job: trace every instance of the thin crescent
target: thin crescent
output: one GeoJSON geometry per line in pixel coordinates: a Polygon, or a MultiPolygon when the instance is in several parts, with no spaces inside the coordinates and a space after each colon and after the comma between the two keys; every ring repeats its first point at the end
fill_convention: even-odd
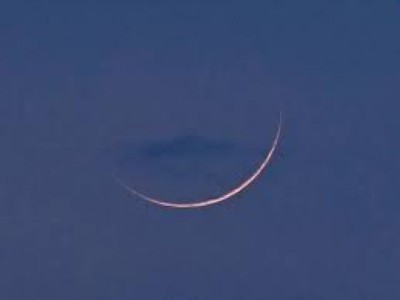
{"type": "Polygon", "coordinates": [[[275,137],[272,146],[268,152],[266,156],[260,165],[250,177],[240,184],[231,189],[227,192],[219,196],[212,198],[191,202],[179,203],[171,202],[164,200],[160,200],[147,196],[140,192],[126,185],[123,181],[116,177],[115,178],[118,183],[127,190],[133,194],[145,200],[158,205],[166,207],[175,208],[185,209],[198,208],[204,207],[218,203],[226,200],[238,194],[252,183],[261,173],[266,167],[269,163],[274,153],[278,143],[280,137],[282,124],[282,116],[280,112],[279,122],[275,137]]]}

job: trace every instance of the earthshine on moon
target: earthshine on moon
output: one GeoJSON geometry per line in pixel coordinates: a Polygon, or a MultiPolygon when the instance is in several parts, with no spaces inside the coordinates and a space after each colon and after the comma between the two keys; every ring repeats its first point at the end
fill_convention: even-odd
{"type": "Polygon", "coordinates": [[[224,193],[218,196],[212,198],[197,200],[198,201],[180,203],[172,202],[162,199],[154,198],[146,195],[130,187],[117,177],[115,178],[118,183],[132,194],[142,199],[150,202],[154,204],[166,207],[181,209],[188,209],[199,208],[208,206],[222,202],[229,199],[238,194],[248,187],[263,171],[269,163],[274,153],[278,143],[280,137],[282,124],[282,117],[280,113],[279,124],[271,147],[267,153],[265,157],[259,166],[252,174],[252,175],[242,182],[224,193]]]}

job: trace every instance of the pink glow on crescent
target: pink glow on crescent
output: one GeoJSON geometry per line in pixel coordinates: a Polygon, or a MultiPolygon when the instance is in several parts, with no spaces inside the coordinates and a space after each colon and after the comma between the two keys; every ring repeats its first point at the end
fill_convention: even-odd
{"type": "Polygon", "coordinates": [[[251,176],[243,182],[222,195],[212,198],[206,199],[190,202],[180,203],[170,202],[165,200],[161,200],[149,197],[132,188],[128,186],[123,182],[120,179],[116,178],[117,182],[123,187],[133,194],[143,199],[153,203],[159,205],[166,207],[187,209],[194,208],[198,208],[207,206],[215,204],[226,200],[236,195],[242,191],[247,187],[259,176],[269,163],[274,153],[278,143],[280,137],[282,124],[282,118],[280,114],[280,117],[278,127],[272,146],[264,159],[261,164],[251,176]]]}

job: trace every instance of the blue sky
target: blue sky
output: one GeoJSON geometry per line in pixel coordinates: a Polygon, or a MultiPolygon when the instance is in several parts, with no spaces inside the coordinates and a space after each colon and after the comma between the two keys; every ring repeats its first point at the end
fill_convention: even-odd
{"type": "Polygon", "coordinates": [[[0,208],[0,298],[9,300],[32,299],[88,300],[95,299],[195,300],[200,299],[242,300],[375,299],[395,300],[400,298],[399,182],[400,40],[400,6],[398,1],[284,1],[255,2],[167,1],[70,2],[26,1],[3,2],[0,6],[0,208]],[[281,109],[283,113],[283,133],[276,155],[266,172],[246,191],[231,201],[202,210],[190,211],[165,210],[131,196],[113,180],[112,172],[156,195],[188,200],[218,192],[251,172],[271,145],[281,109]],[[151,149],[160,154],[158,158],[142,156],[151,149]]]}

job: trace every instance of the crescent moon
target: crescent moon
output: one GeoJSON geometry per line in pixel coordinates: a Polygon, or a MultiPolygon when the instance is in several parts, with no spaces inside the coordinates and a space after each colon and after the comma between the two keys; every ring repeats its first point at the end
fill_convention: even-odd
{"type": "Polygon", "coordinates": [[[189,202],[179,203],[153,198],[146,195],[130,187],[117,177],[114,178],[120,185],[132,194],[142,199],[150,202],[157,205],[165,207],[181,209],[191,209],[204,207],[216,204],[224,201],[229,199],[238,194],[248,187],[260,175],[270,162],[278,144],[280,138],[282,125],[282,115],[280,112],[278,127],[271,147],[262,161],[258,168],[245,180],[239,184],[238,184],[226,192],[216,197],[189,202]]]}

